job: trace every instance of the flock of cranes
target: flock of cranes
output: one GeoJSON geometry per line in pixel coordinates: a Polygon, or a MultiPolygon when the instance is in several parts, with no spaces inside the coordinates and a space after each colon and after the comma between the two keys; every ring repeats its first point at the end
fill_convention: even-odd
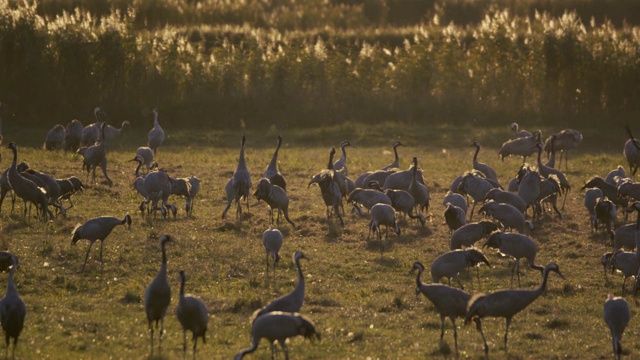
{"type": "MultiPolygon", "coordinates": [[[[422,293],[433,303],[441,319],[441,342],[444,336],[444,318],[449,317],[453,323],[456,352],[459,346],[455,318],[464,317],[466,325],[474,321],[483,341],[485,352],[490,351],[480,321],[486,317],[503,317],[506,321],[504,344],[506,352],[509,328],[513,317],[537,299],[546,290],[549,273],[555,272],[564,280],[558,265],[552,262],[545,267],[536,263],[537,243],[528,235],[550,207],[561,220],[562,214],[557,207],[558,196],[567,195],[571,187],[565,174],[555,167],[555,152],[561,151],[567,168],[567,152],[576,147],[583,137],[578,131],[569,129],[553,135],[543,145],[540,131],[524,132],[514,123],[511,127],[518,138],[505,142],[499,152],[500,157],[523,156],[523,163],[506,190],[499,184],[496,170],[477,160],[482,147],[477,140],[470,143],[475,149],[470,169],[453,180],[445,200],[443,216],[450,230],[450,252],[439,255],[431,265],[432,284],[423,284],[421,277],[425,267],[419,262],[414,262],[413,269],[417,270],[416,295],[422,293]],[[515,260],[511,272],[511,289],[473,295],[465,291],[458,273],[483,264],[490,265],[489,259],[474,244],[486,238],[483,247],[494,249],[504,256],[515,260]],[[541,285],[533,290],[512,289],[515,275],[521,287],[519,263],[523,257],[530,267],[541,272],[541,285]],[[471,221],[476,205],[480,206],[478,212],[493,220],[471,221]],[[537,152],[537,162],[532,165],[524,161],[537,152]],[[546,150],[550,160],[543,165],[541,155],[546,150]],[[451,278],[459,285],[459,289],[451,286],[451,278]],[[440,284],[442,278],[448,279],[448,285],[440,284]],[[473,202],[468,216],[469,199],[473,202]]],[[[411,166],[405,170],[399,170],[398,141],[393,142],[394,162],[380,169],[363,173],[353,181],[349,176],[346,148],[353,145],[345,139],[340,145],[341,157],[334,162],[336,148],[330,148],[327,166],[311,178],[308,186],[318,184],[324,202],[328,221],[337,216],[341,226],[345,225],[344,201],[360,216],[369,218],[368,229],[377,235],[383,256],[382,226],[387,238],[390,227],[399,237],[402,213],[425,228],[431,199],[417,156],[412,157],[411,166]]],[[[614,251],[603,256],[605,277],[610,269],[618,268],[626,277],[635,277],[634,293],[640,283],[640,246],[635,246],[640,239],[640,185],[627,178],[621,166],[607,182],[591,178],[583,187],[593,232],[603,228],[614,244],[614,251]],[[613,229],[617,206],[623,206],[625,213],[638,212],[636,224],[625,225],[624,235],[619,235],[613,229]],[[635,252],[621,250],[631,245],[635,252]]],[[[309,339],[320,339],[320,335],[311,319],[301,313],[306,285],[299,260],[308,258],[297,250],[291,257],[298,273],[298,282],[293,290],[254,312],[251,321],[251,346],[238,352],[235,358],[239,359],[256,350],[261,339],[266,338],[272,345],[276,340],[288,358],[287,337],[302,336],[309,339]]],[[[154,125],[148,136],[148,147],[139,147],[133,160],[138,163],[133,186],[144,199],[139,206],[142,214],[177,212],[176,206],[167,201],[170,194],[187,197],[186,211],[189,215],[200,184],[196,177],[176,179],[170,176],[154,162],[157,150],[164,140],[164,132],[158,123],[158,111],[154,109],[154,125]]],[[[42,220],[54,219],[50,206],[63,215],[67,210],[60,201],[85,188],[78,178],[59,179],[40,173],[40,182],[29,180],[38,176],[18,165],[18,145],[9,143],[14,158],[6,173],[7,190],[24,200],[24,217],[29,203],[33,204],[42,220]]],[[[56,125],[48,134],[43,146],[46,150],[76,147],[83,160],[82,170],[88,174],[100,166],[109,186],[113,184],[107,173],[107,146],[129,122],[123,123],[120,129],[110,128],[102,118],[107,116],[99,107],[94,112],[96,123],[84,127],[77,121],[70,122],[66,128],[56,125]]],[[[254,196],[269,206],[271,227],[263,233],[262,241],[266,256],[266,275],[272,260],[274,280],[284,238],[280,230],[280,214],[296,230],[296,225],[289,215],[289,199],[285,178],[278,168],[278,156],[283,137],[278,136],[273,157],[255,188],[254,196]]],[[[159,270],[144,292],[144,306],[148,322],[152,355],[156,330],[160,350],[164,331],[164,319],[171,301],[166,245],[176,240],[167,234],[159,238],[162,254],[162,262],[159,270]]],[[[185,295],[186,274],[180,270],[180,293],[176,314],[184,333],[183,352],[187,351],[187,330],[193,334],[193,353],[195,358],[198,337],[205,343],[208,324],[208,312],[204,303],[196,297],[185,295]]],[[[227,203],[221,218],[226,219],[228,211],[235,201],[237,220],[243,221],[243,205],[250,212],[249,199],[253,185],[245,156],[246,135],[243,135],[236,170],[225,186],[227,203]]],[[[10,337],[14,339],[14,349],[23,326],[26,309],[12,282],[18,259],[10,253],[9,282],[5,297],[0,300],[0,318],[8,342],[10,337]]],[[[72,245],[82,238],[90,241],[82,268],[84,272],[93,242],[100,240],[100,262],[103,266],[103,243],[117,225],[131,225],[131,216],[127,214],[122,218],[104,216],[91,219],[75,228],[72,235],[72,245]]],[[[605,304],[605,320],[612,333],[614,354],[621,354],[620,338],[631,317],[625,299],[610,297],[605,304]]],[[[640,163],[640,146],[628,130],[630,138],[623,149],[633,176],[640,163]]],[[[5,261],[0,252],[0,266],[5,261]]]]}

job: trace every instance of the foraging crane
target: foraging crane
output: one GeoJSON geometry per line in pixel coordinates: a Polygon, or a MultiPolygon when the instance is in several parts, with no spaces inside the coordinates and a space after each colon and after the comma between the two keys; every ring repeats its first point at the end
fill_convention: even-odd
{"type": "Polygon", "coordinates": [[[521,138],[528,137],[532,136],[532,133],[526,130],[519,130],[519,125],[515,122],[510,125],[511,130],[513,131],[517,138],[521,138]]]}
{"type": "Polygon", "coordinates": [[[626,197],[634,201],[640,201],[640,183],[634,183],[627,180],[618,186],[618,194],[621,196],[626,197]]]}
{"type": "Polygon", "coordinates": [[[63,208],[59,199],[62,194],[61,189],[59,185],[53,177],[47,174],[36,171],[28,167],[22,174],[24,177],[27,173],[40,180],[45,186],[47,192],[47,196],[49,200],[49,205],[53,206],[59,210],[63,215],[67,215],[65,209],[63,208]]]}
{"type": "Polygon", "coordinates": [[[296,267],[298,275],[298,283],[293,291],[274,300],[267,305],[255,311],[252,315],[252,322],[254,322],[258,319],[266,314],[274,311],[295,312],[299,312],[303,304],[305,291],[305,283],[304,278],[300,264],[300,259],[308,259],[301,251],[297,251],[293,254],[292,259],[296,267]]]}
{"type": "Polygon", "coordinates": [[[540,141],[541,131],[537,131],[531,136],[513,139],[503,143],[499,152],[502,161],[504,161],[504,158],[508,156],[514,155],[523,157],[523,164],[526,160],[526,157],[531,156],[536,150],[536,144],[540,141]]]}
{"type": "Polygon", "coordinates": [[[271,224],[273,224],[273,211],[277,210],[277,219],[276,223],[279,227],[280,212],[282,212],[287,222],[289,222],[295,229],[295,224],[289,217],[288,209],[289,203],[289,198],[284,190],[280,186],[271,184],[267,178],[263,178],[258,182],[254,196],[259,200],[257,201],[264,200],[269,206],[270,210],[271,224]]]}
{"type": "Polygon", "coordinates": [[[43,188],[39,187],[32,181],[26,178],[18,172],[16,164],[17,162],[17,145],[11,141],[7,147],[13,151],[13,159],[12,164],[8,171],[7,176],[8,181],[16,196],[24,200],[24,216],[26,219],[27,209],[26,202],[30,202],[37,206],[41,214],[43,221],[46,221],[46,215],[49,214],[49,219],[53,220],[53,215],[48,208],[49,201],[46,192],[43,188]]]}
{"type": "Polygon", "coordinates": [[[474,142],[470,145],[476,148],[473,158],[473,168],[483,173],[487,177],[485,178],[491,179],[498,182],[497,174],[493,168],[486,164],[478,162],[477,157],[481,147],[480,143],[476,141],[472,141],[474,142]]]}
{"type": "Polygon", "coordinates": [[[581,190],[594,187],[598,188],[602,191],[604,196],[606,197],[615,204],[619,206],[626,207],[628,204],[628,199],[625,198],[619,195],[616,186],[605,182],[605,180],[598,176],[592,176],[581,188],[581,190]]]}
{"type": "Polygon", "coordinates": [[[623,150],[623,154],[629,165],[630,173],[631,171],[632,176],[635,176],[640,166],[640,141],[634,138],[628,125],[626,129],[629,136],[629,139],[625,142],[623,150]]]}
{"type": "Polygon", "coordinates": [[[75,152],[80,147],[82,139],[82,134],[84,127],[80,121],[74,119],[68,123],[65,129],[65,136],[64,140],[65,146],[65,150],[75,152]]]}
{"type": "Polygon", "coordinates": [[[262,236],[262,241],[265,248],[266,256],[266,267],[265,274],[268,275],[269,267],[269,257],[271,256],[274,263],[273,267],[274,279],[275,280],[277,265],[280,259],[279,252],[282,246],[284,241],[282,233],[277,229],[272,229],[270,228],[265,231],[262,236]]]}
{"type": "Polygon", "coordinates": [[[86,126],[83,128],[80,145],[88,147],[105,138],[102,135],[101,130],[103,122],[100,116],[100,114],[106,115],[99,106],[94,109],[94,117],[96,118],[96,122],[86,126]]]}
{"type": "Polygon", "coordinates": [[[614,297],[613,294],[609,294],[608,298],[605,302],[604,307],[604,319],[611,332],[613,347],[614,359],[619,360],[622,354],[621,340],[624,330],[629,322],[631,315],[628,303],[624,298],[618,297],[614,297]]]}
{"type": "Polygon", "coordinates": [[[83,156],[83,169],[86,168],[87,174],[87,183],[89,178],[89,174],[92,172],[92,183],[95,184],[95,173],[96,167],[100,166],[109,186],[113,186],[113,181],[108,177],[106,169],[107,165],[106,150],[106,139],[104,139],[104,135],[105,123],[102,123],[101,129],[102,139],[100,142],[91,146],[78,149],[77,153],[83,156]]]}
{"type": "Polygon", "coordinates": [[[455,321],[457,317],[464,317],[466,314],[467,304],[472,296],[463,290],[440,284],[426,284],[421,281],[421,277],[425,267],[419,262],[414,262],[412,271],[418,270],[416,281],[416,285],[415,292],[417,297],[420,292],[432,302],[440,316],[441,324],[441,328],[440,341],[443,342],[445,317],[449,317],[453,325],[454,333],[454,337],[456,352],[458,351],[457,338],[457,328],[455,321]]]}
{"type": "MultiPolygon", "coordinates": [[[[451,278],[457,281],[461,289],[465,289],[458,277],[459,272],[470,267],[475,267],[484,262],[487,266],[491,266],[489,262],[482,252],[474,248],[469,248],[462,250],[452,250],[437,257],[431,265],[431,274],[433,283],[439,283],[441,278],[446,277],[451,285],[451,278]]],[[[479,274],[478,276],[478,284],[480,284],[479,274]]]]}
{"type": "Polygon", "coordinates": [[[270,184],[276,185],[280,187],[286,191],[286,180],[280,172],[278,168],[278,153],[281,146],[282,141],[282,137],[278,134],[276,148],[269,164],[267,167],[263,177],[268,179],[272,183],[270,184]]]}
{"type": "Polygon", "coordinates": [[[18,262],[17,258],[11,254],[12,264],[11,268],[9,272],[9,277],[5,296],[0,299],[0,320],[5,336],[6,349],[5,358],[8,358],[8,351],[11,338],[13,338],[12,358],[15,358],[15,349],[17,345],[18,339],[23,329],[26,315],[26,307],[24,302],[21,298],[15,286],[14,279],[14,272],[17,270],[18,262]]]}
{"type": "Polygon", "coordinates": [[[55,179],[60,188],[60,203],[62,206],[62,200],[68,200],[70,204],[70,207],[65,208],[65,212],[74,206],[71,200],[71,196],[72,196],[78,192],[84,190],[84,185],[79,178],[75,177],[76,176],[72,176],[66,179],[55,179]]]}
{"type": "Polygon", "coordinates": [[[390,205],[392,204],[392,201],[388,195],[378,190],[361,188],[355,188],[349,195],[347,199],[347,203],[353,204],[355,209],[362,215],[363,213],[358,204],[360,204],[369,210],[377,203],[382,203],[390,205]]]}
{"type": "Polygon", "coordinates": [[[535,290],[504,290],[485,295],[481,294],[476,295],[469,301],[468,310],[465,316],[465,325],[469,324],[472,319],[478,318],[476,325],[484,341],[485,354],[488,354],[489,349],[482,330],[481,319],[485,317],[504,317],[506,320],[506,329],[504,338],[505,352],[507,352],[508,335],[509,327],[514,316],[536,300],[546,289],[548,276],[551,271],[556,272],[564,281],[564,277],[560,270],[558,265],[554,263],[550,263],[543,269],[543,280],[541,285],[535,290]]]}
{"type": "Polygon", "coordinates": [[[592,188],[589,188],[585,191],[584,202],[585,207],[589,213],[591,229],[592,233],[595,231],[597,223],[597,219],[595,211],[595,206],[599,199],[604,197],[602,190],[596,187],[592,188]]]}
{"type": "Polygon", "coordinates": [[[456,230],[462,226],[466,224],[466,214],[463,209],[451,204],[452,203],[447,203],[446,208],[444,212],[445,221],[449,228],[450,232],[450,236],[456,230]]]}
{"type": "Polygon", "coordinates": [[[143,185],[145,194],[147,194],[147,198],[145,200],[145,204],[151,201],[154,214],[159,208],[163,216],[166,216],[166,208],[170,208],[175,219],[177,211],[176,206],[168,202],[168,198],[171,193],[171,190],[173,185],[172,178],[164,171],[162,169],[149,173],[144,179],[143,185]],[[162,206],[158,206],[158,201],[162,201],[162,206]]]}
{"type": "Polygon", "coordinates": [[[151,347],[151,354],[153,354],[153,345],[154,329],[152,324],[155,320],[155,327],[158,328],[158,322],[160,322],[159,341],[159,350],[161,347],[161,342],[164,329],[164,318],[171,299],[171,291],[167,276],[167,260],[165,247],[167,242],[173,241],[173,238],[168,235],[162,235],[160,240],[162,251],[162,263],[159,271],[153,280],[145,290],[144,299],[144,305],[150,331],[151,347]]]}
{"type": "Polygon", "coordinates": [[[192,176],[188,178],[188,181],[190,185],[189,197],[188,197],[186,205],[185,204],[187,215],[192,215],[193,211],[193,205],[195,201],[195,197],[196,197],[200,190],[200,181],[196,176],[192,176]]]}
{"type": "Polygon", "coordinates": [[[597,233],[599,226],[600,225],[604,226],[604,230],[608,233],[612,231],[617,214],[616,205],[605,196],[604,198],[598,198],[595,205],[594,210],[596,216],[595,229],[597,233]]]}
{"type": "Polygon", "coordinates": [[[457,188],[458,191],[462,191],[466,194],[470,195],[474,201],[471,211],[469,220],[471,221],[475,207],[477,203],[484,200],[487,193],[493,188],[492,184],[488,182],[485,178],[477,176],[474,172],[466,172],[462,178],[457,188]]]}
{"type": "Polygon", "coordinates": [[[155,155],[159,146],[163,143],[165,136],[164,130],[163,130],[158,121],[158,109],[154,108],[152,111],[154,115],[154,125],[152,129],[148,133],[148,147],[152,149],[155,155]]]}
{"type": "Polygon", "coordinates": [[[525,202],[526,206],[524,214],[526,217],[526,209],[532,206],[533,212],[532,216],[535,220],[535,205],[540,193],[540,189],[541,179],[540,174],[529,166],[522,165],[519,170],[517,177],[519,180],[517,195],[525,202]]]}
{"type": "Polygon", "coordinates": [[[548,155],[551,151],[553,142],[553,150],[560,152],[558,168],[560,168],[562,161],[563,154],[565,161],[565,169],[568,169],[568,151],[577,147],[583,138],[582,134],[578,131],[573,129],[565,129],[560,132],[553,135],[545,141],[544,150],[548,155]]]}
{"type": "Polygon", "coordinates": [[[514,192],[507,191],[497,188],[491,188],[485,196],[485,201],[492,200],[498,203],[504,203],[512,205],[524,214],[527,206],[523,199],[514,192]]]}
{"type": "Polygon", "coordinates": [[[468,223],[459,228],[451,235],[450,244],[450,249],[452,250],[459,249],[463,247],[471,247],[478,241],[489,235],[498,229],[498,225],[490,221],[479,221],[481,222],[468,223]]]}
{"type": "Polygon", "coordinates": [[[243,134],[241,142],[241,148],[237,168],[232,177],[227,184],[225,188],[227,199],[227,204],[221,217],[226,220],[226,215],[233,201],[235,201],[237,206],[236,213],[236,218],[241,218],[242,210],[240,200],[244,197],[247,207],[247,214],[249,211],[249,191],[252,186],[250,174],[246,165],[244,151],[246,139],[245,135],[243,134]]]}
{"type": "Polygon", "coordinates": [[[398,237],[401,232],[401,230],[396,221],[395,211],[391,205],[385,204],[376,204],[371,208],[370,213],[371,220],[369,228],[368,240],[371,236],[371,231],[377,232],[377,237],[381,245],[381,255],[384,248],[382,241],[381,232],[380,226],[385,225],[386,229],[385,240],[388,236],[388,230],[391,226],[398,237]]]}
{"type": "Polygon", "coordinates": [[[399,141],[395,141],[392,145],[394,153],[395,159],[394,157],[394,162],[382,168],[381,170],[386,171],[399,168],[399,158],[397,150],[398,145],[399,146],[405,146],[399,141]]]}
{"type": "Polygon", "coordinates": [[[347,157],[346,150],[344,149],[348,146],[352,146],[348,140],[345,140],[340,143],[340,146],[342,153],[341,157],[333,163],[334,170],[338,171],[342,171],[345,175],[346,176],[348,176],[348,169],[346,165],[347,157]]]}
{"type": "Polygon", "coordinates": [[[100,240],[100,256],[101,270],[103,267],[103,245],[104,241],[116,226],[127,224],[129,230],[131,225],[131,217],[127,213],[123,219],[105,216],[93,218],[78,226],[72,231],[72,245],[76,244],[79,239],[86,239],[90,241],[85,258],[82,269],[84,272],[90,250],[95,241],[100,240]]]}
{"type": "MultiPolygon", "coordinates": [[[[262,338],[266,338],[271,344],[277,340],[283,350],[285,355],[285,359],[289,359],[288,349],[285,341],[289,338],[297,336],[301,336],[312,341],[317,338],[320,341],[320,335],[317,331],[313,322],[308,318],[297,313],[275,311],[264,315],[258,318],[253,322],[251,331],[252,337],[252,346],[248,348],[243,349],[235,355],[234,360],[240,360],[247,354],[254,352],[258,347],[259,342],[262,338]]],[[[275,358],[275,347],[272,346],[272,358],[275,358]]]]}
{"type": "Polygon", "coordinates": [[[183,330],[183,358],[186,357],[187,330],[192,331],[193,349],[193,357],[196,358],[197,337],[202,337],[203,344],[207,342],[205,337],[208,325],[208,315],[206,305],[199,299],[190,295],[185,295],[184,289],[186,277],[184,271],[180,271],[179,275],[181,284],[180,289],[180,295],[178,304],[176,308],[176,314],[183,330]]]}
{"type": "Polygon", "coordinates": [[[157,162],[154,162],[154,154],[150,147],[139,147],[136,151],[136,155],[131,161],[141,161],[141,166],[145,166],[148,173],[155,165],[157,168],[157,162]]]}
{"type": "Polygon", "coordinates": [[[514,272],[517,273],[518,283],[518,287],[520,287],[519,264],[521,258],[527,259],[530,268],[538,270],[542,273],[544,268],[542,266],[535,263],[535,259],[538,248],[537,244],[530,238],[521,234],[498,232],[493,232],[483,246],[493,248],[498,250],[500,254],[512,257],[515,261],[511,273],[511,287],[513,287],[513,282],[514,272]]]}
{"type": "Polygon", "coordinates": [[[45,138],[45,141],[43,145],[43,150],[60,150],[64,148],[65,133],[65,129],[63,125],[57,124],[51,129],[50,129],[45,138]]]}
{"type": "Polygon", "coordinates": [[[388,189],[383,192],[388,198],[391,202],[392,207],[397,211],[403,213],[407,215],[412,219],[417,219],[421,224],[424,228],[426,222],[425,217],[421,214],[414,214],[415,206],[415,200],[407,191],[403,190],[388,189]]]}
{"type": "Polygon", "coordinates": [[[466,214],[468,210],[468,205],[466,200],[465,197],[458,193],[448,190],[444,197],[442,204],[442,205],[446,206],[448,202],[462,209],[465,213],[466,214]]]}

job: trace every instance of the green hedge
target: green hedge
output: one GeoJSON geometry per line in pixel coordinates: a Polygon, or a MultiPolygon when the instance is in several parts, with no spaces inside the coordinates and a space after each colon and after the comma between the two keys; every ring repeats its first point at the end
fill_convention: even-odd
{"type": "Polygon", "coordinates": [[[335,29],[283,31],[246,26],[168,26],[152,30],[139,29],[136,10],[116,10],[101,18],[79,10],[52,18],[39,16],[37,6],[0,5],[0,99],[19,124],[48,126],[75,118],[89,120],[93,107],[100,104],[116,123],[126,118],[141,127],[148,127],[151,121],[149,109],[159,106],[164,125],[236,126],[242,118],[249,126],[307,126],[352,121],[377,122],[391,120],[412,123],[443,121],[489,123],[498,119],[528,119],[542,123],[578,124],[611,121],[621,124],[638,118],[640,106],[640,29],[631,27],[615,28],[610,24],[584,24],[574,12],[559,17],[537,14],[531,17],[510,16],[506,11],[494,11],[475,26],[440,25],[437,20],[415,27],[345,30],[335,29]]]}

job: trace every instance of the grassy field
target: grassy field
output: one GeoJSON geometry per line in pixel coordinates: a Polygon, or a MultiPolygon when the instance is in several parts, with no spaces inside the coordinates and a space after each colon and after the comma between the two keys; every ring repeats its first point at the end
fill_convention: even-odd
{"type": "MultiPolygon", "coordinates": [[[[231,210],[228,221],[219,218],[225,205],[224,186],[236,168],[241,132],[170,132],[156,159],[173,176],[197,175],[203,183],[191,217],[184,216],[184,199],[172,199],[180,208],[177,218],[142,218],[136,210],[141,199],[131,187],[135,171],[131,160],[136,148],[147,141],[144,133],[129,133],[112,146],[108,156],[112,187],[96,183],[74,198],[75,207],[49,224],[21,217],[22,203],[11,213],[11,202],[5,198],[0,216],[0,248],[17,254],[21,266],[16,275],[17,287],[27,305],[28,314],[17,352],[17,358],[77,359],[140,358],[149,357],[149,335],[142,302],[144,290],[160,268],[161,256],[158,236],[169,233],[178,241],[167,245],[169,276],[174,298],[166,319],[162,359],[180,358],[182,349],[182,332],[174,313],[179,291],[178,271],[183,269],[188,277],[186,289],[206,302],[210,316],[206,345],[199,344],[198,358],[228,359],[250,343],[249,317],[254,310],[294,288],[297,276],[290,255],[301,249],[311,260],[301,262],[307,283],[303,313],[315,321],[323,340],[314,344],[296,338],[288,345],[292,359],[396,359],[455,356],[451,323],[447,319],[444,345],[438,342],[440,319],[426,298],[414,296],[415,274],[408,273],[416,260],[428,267],[437,256],[448,251],[448,229],[444,221],[442,199],[453,178],[471,168],[472,139],[484,144],[479,160],[494,166],[503,185],[514,175],[521,161],[512,157],[500,163],[496,150],[511,135],[506,126],[482,129],[441,127],[430,130],[386,124],[370,129],[353,124],[332,128],[282,131],[284,139],[279,165],[288,182],[291,215],[298,227],[281,226],[285,239],[275,283],[265,274],[264,253],[260,234],[270,226],[266,204],[251,199],[250,216],[238,223],[231,210]],[[388,236],[381,256],[379,242],[367,240],[367,220],[347,211],[344,228],[324,218],[325,210],[318,187],[306,188],[310,177],[326,166],[329,148],[347,137],[356,148],[348,148],[348,166],[352,179],[364,171],[377,169],[393,161],[390,144],[397,138],[408,146],[400,148],[402,169],[408,167],[411,156],[418,156],[431,196],[430,218],[425,228],[401,221],[402,236],[388,236]],[[134,217],[131,229],[116,227],[104,245],[104,271],[100,270],[98,243],[94,246],[84,274],[80,272],[88,241],[71,246],[71,233],[75,225],[98,215],[124,216],[128,212],[134,217]]],[[[625,140],[623,129],[602,140],[602,131],[582,129],[586,140],[571,156],[567,175],[572,186],[562,220],[544,216],[532,236],[539,243],[538,264],[558,263],[567,280],[551,274],[547,293],[514,318],[509,335],[509,359],[569,358],[610,358],[611,338],[602,318],[602,305],[608,293],[621,294],[621,275],[604,277],[599,257],[610,248],[601,235],[591,234],[579,187],[592,175],[602,175],[623,163],[622,146],[625,140]]],[[[34,168],[58,177],[81,176],[81,158],[64,152],[45,152],[38,147],[47,130],[16,133],[7,130],[2,151],[2,167],[10,166],[11,154],[5,143],[15,139],[19,146],[18,161],[26,161],[34,168]]],[[[247,131],[246,156],[254,185],[258,181],[272,155],[277,129],[264,132],[247,131]]],[[[492,267],[480,267],[482,292],[509,288],[509,262],[485,250],[492,267]]],[[[482,341],[474,326],[465,326],[458,320],[459,358],[482,358],[482,341]]],[[[506,358],[503,345],[504,319],[487,319],[483,322],[492,358],[506,358]]],[[[640,350],[638,320],[633,317],[622,341],[623,347],[632,359],[640,350]]],[[[540,284],[538,271],[524,269],[521,286],[531,290],[540,284]]],[[[271,356],[265,340],[256,352],[246,358],[267,359],[271,356]]],[[[478,285],[462,274],[462,282],[469,290],[478,291],[478,285]]],[[[637,308],[635,300],[627,294],[634,315],[637,308]]],[[[561,129],[542,129],[547,134],[561,129]]]]}

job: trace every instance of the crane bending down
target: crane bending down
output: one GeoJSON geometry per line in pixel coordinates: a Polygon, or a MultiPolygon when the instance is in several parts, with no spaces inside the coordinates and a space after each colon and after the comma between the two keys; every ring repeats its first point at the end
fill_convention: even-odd
{"type": "Polygon", "coordinates": [[[82,269],[84,272],[90,250],[95,241],[100,240],[100,254],[101,270],[103,266],[103,242],[117,225],[123,225],[127,222],[129,230],[131,225],[131,218],[129,214],[126,214],[124,218],[120,219],[115,217],[97,217],[89,220],[75,228],[72,234],[72,245],[76,244],[79,239],[87,239],[91,242],[87,251],[82,269]]]}

